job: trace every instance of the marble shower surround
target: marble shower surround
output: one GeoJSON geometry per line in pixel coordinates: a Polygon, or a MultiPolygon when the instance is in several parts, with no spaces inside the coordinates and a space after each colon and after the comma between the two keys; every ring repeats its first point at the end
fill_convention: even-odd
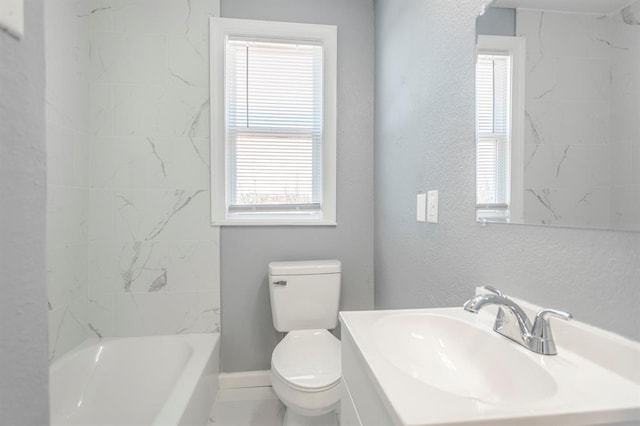
{"type": "Polygon", "coordinates": [[[611,16],[600,16],[521,10],[517,11],[516,34],[527,38],[527,68],[525,122],[525,207],[525,221],[602,228],[629,228],[629,217],[638,217],[639,208],[632,206],[624,206],[632,215],[622,216],[615,200],[623,189],[629,191],[623,198],[627,200],[630,193],[637,194],[640,187],[632,177],[632,164],[622,173],[618,163],[621,148],[627,150],[629,162],[633,161],[632,150],[638,139],[637,117],[630,119],[628,108],[640,98],[636,80],[619,70],[637,70],[637,51],[632,45],[638,43],[638,27],[628,24],[640,1],[611,16]],[[624,129],[621,119],[625,121],[635,129],[624,129]],[[621,133],[627,134],[628,138],[620,138],[621,133]]]}
{"type": "Polygon", "coordinates": [[[127,336],[219,331],[219,230],[210,226],[209,201],[209,153],[208,16],[220,14],[218,2],[203,0],[101,0],[92,2],[90,14],[89,60],[91,81],[90,116],[89,254],[88,327],[91,336],[127,336]]]}
{"type": "Polygon", "coordinates": [[[208,17],[220,13],[218,1],[188,0],[54,0],[46,3],[47,155],[48,170],[47,243],[50,355],[51,361],[89,337],[124,336],[218,331],[219,327],[219,231],[209,225],[208,56],[208,17]]]}
{"type": "Polygon", "coordinates": [[[47,202],[47,284],[49,315],[49,359],[53,360],[83,341],[86,336],[88,275],[87,255],[88,251],[89,153],[88,111],[89,107],[89,29],[86,17],[89,12],[89,5],[87,1],[56,0],[44,2],[45,25],[46,89],[46,104],[47,202]]]}

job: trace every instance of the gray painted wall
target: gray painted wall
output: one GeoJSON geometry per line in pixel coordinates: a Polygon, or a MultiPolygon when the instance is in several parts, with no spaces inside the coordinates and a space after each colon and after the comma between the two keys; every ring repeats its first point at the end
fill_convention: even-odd
{"type": "Polygon", "coordinates": [[[48,403],[47,312],[45,280],[45,193],[44,32],[42,0],[27,0],[25,8],[25,37],[19,42],[0,30],[0,133],[0,272],[2,292],[0,299],[0,423],[8,425],[48,425],[48,403]]]}
{"type": "Polygon", "coordinates": [[[516,10],[511,8],[502,8],[490,7],[485,10],[484,14],[480,15],[477,19],[476,24],[476,34],[481,35],[508,36],[516,36],[516,10]]]}
{"type": "Polygon", "coordinates": [[[271,353],[281,336],[273,329],[267,283],[267,266],[270,261],[337,258],[343,262],[343,280],[341,308],[345,310],[371,309],[373,305],[373,27],[373,0],[221,0],[221,13],[223,17],[331,24],[338,26],[338,162],[337,227],[223,227],[221,233],[221,281],[222,315],[221,370],[227,372],[269,369],[271,353]]]}
{"type": "Polygon", "coordinates": [[[475,285],[491,284],[511,294],[541,305],[569,310],[577,319],[640,340],[640,233],[615,232],[513,225],[491,225],[484,227],[475,222],[474,166],[474,88],[475,20],[482,7],[483,0],[446,1],[376,0],[376,45],[375,244],[376,308],[394,308],[458,306],[473,294],[475,285]],[[431,189],[440,190],[440,224],[417,223],[415,219],[416,192],[431,189]]]}

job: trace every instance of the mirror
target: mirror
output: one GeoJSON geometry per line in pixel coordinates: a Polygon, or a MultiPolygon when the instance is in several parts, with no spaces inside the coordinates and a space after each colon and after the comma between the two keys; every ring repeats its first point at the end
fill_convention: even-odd
{"type": "Polygon", "coordinates": [[[592,0],[588,1],[558,0],[495,0],[476,23],[478,38],[478,57],[476,73],[477,123],[477,217],[479,221],[535,224],[603,229],[640,231],[640,0],[592,0]]]}

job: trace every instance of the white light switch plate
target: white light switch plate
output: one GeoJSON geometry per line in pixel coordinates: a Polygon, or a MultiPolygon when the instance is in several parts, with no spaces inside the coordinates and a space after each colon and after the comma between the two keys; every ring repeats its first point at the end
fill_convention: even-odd
{"type": "Polygon", "coordinates": [[[427,198],[427,223],[438,223],[438,193],[437,189],[432,191],[428,191],[427,198]]]}
{"type": "Polygon", "coordinates": [[[426,218],[427,198],[427,194],[421,193],[417,195],[417,221],[420,222],[426,222],[426,218]]]}
{"type": "Polygon", "coordinates": [[[0,0],[0,28],[18,39],[22,37],[24,33],[24,0],[0,0]]]}

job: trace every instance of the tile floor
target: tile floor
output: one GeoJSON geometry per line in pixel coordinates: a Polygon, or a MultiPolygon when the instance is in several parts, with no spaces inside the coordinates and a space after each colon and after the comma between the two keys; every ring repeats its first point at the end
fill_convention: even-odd
{"type": "Polygon", "coordinates": [[[209,426],[281,426],[283,422],[285,407],[278,399],[270,387],[260,387],[256,388],[230,389],[222,390],[218,392],[214,406],[209,419],[209,426]]]}

